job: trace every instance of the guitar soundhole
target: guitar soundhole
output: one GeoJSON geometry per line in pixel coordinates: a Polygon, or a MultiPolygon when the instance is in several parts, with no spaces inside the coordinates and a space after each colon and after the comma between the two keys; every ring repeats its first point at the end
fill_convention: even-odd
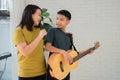
{"type": "Polygon", "coordinates": [[[62,61],[60,61],[60,66],[61,72],[64,72],[63,65],[62,61]]]}

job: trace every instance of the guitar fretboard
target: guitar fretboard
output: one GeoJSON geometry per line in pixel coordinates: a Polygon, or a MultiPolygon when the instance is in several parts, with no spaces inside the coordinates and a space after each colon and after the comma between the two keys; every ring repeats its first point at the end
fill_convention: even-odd
{"type": "Polygon", "coordinates": [[[73,58],[73,62],[74,62],[85,56],[85,55],[89,54],[91,49],[94,50],[97,48],[93,47],[88,50],[84,52],[73,58]]]}

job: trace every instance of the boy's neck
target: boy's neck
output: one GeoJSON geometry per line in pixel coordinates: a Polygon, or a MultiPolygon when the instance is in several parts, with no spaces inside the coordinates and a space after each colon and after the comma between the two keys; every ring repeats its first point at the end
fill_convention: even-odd
{"type": "Polygon", "coordinates": [[[58,28],[60,29],[64,32],[66,32],[66,27],[60,27],[62,28],[58,28]]]}
{"type": "Polygon", "coordinates": [[[59,28],[64,32],[66,32],[66,28],[59,28]]]}

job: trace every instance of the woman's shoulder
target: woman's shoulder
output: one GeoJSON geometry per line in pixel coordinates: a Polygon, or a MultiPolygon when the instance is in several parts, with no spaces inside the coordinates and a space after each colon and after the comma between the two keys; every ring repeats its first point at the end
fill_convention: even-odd
{"type": "Polygon", "coordinates": [[[16,31],[21,31],[26,29],[25,25],[24,27],[23,25],[23,29],[21,25],[18,25],[15,30],[16,31]]]}
{"type": "Polygon", "coordinates": [[[23,29],[19,26],[17,26],[14,31],[17,32],[22,30],[23,29]]]}

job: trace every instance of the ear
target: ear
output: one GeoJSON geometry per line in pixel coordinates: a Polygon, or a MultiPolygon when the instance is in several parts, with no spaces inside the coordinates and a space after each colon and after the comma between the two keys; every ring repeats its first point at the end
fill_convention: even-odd
{"type": "Polygon", "coordinates": [[[67,20],[68,25],[70,22],[70,20],[67,20]]]}

